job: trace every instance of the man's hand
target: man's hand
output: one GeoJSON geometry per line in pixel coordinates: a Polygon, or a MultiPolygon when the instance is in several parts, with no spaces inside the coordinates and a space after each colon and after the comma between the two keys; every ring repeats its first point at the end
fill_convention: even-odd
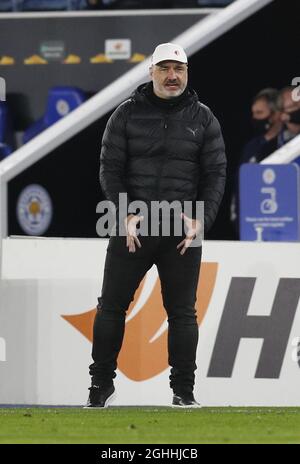
{"type": "Polygon", "coordinates": [[[126,245],[128,248],[130,253],[131,251],[133,254],[136,250],[135,244],[136,245],[140,248],[141,248],[141,244],[138,238],[137,239],[136,226],[137,224],[145,218],[142,216],[138,216],[131,214],[126,218],[125,219],[125,226],[127,234],[126,237],[126,245]]]}
{"type": "Polygon", "coordinates": [[[186,238],[177,245],[177,249],[179,249],[182,247],[180,254],[183,255],[188,247],[191,245],[192,241],[197,234],[198,234],[201,229],[201,225],[200,221],[196,219],[192,219],[188,217],[183,213],[181,213],[181,218],[184,219],[185,224],[187,228],[186,238]]]}

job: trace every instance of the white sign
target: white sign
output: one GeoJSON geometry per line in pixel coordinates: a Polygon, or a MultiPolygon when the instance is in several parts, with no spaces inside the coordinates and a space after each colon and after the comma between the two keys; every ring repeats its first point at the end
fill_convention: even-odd
{"type": "Polygon", "coordinates": [[[105,54],[107,58],[114,60],[122,60],[122,59],[126,60],[130,59],[131,55],[131,40],[129,39],[107,39],[105,42],[105,54]]]}
{"type": "Polygon", "coordinates": [[[2,77],[0,77],[0,102],[2,101],[6,101],[6,83],[4,78],[2,77]]]}

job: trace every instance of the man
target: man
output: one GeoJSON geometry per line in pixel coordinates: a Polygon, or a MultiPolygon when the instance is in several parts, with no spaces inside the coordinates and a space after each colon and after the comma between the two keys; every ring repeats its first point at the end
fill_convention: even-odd
{"type": "Polygon", "coordinates": [[[284,125],[279,137],[279,145],[282,146],[291,140],[296,136],[300,134],[300,103],[298,94],[294,94],[299,92],[295,87],[289,86],[284,88],[280,91],[279,98],[279,105],[282,112],[281,118],[284,125]]]}
{"type": "Polygon", "coordinates": [[[274,152],[278,147],[279,142],[278,139],[279,134],[282,128],[281,112],[278,105],[278,91],[272,88],[268,88],[259,92],[255,97],[252,104],[252,123],[255,136],[248,142],[244,148],[241,160],[241,163],[258,162],[262,161],[267,156],[274,152]]]}
{"type": "MultiPolygon", "coordinates": [[[[126,311],[141,281],[148,270],[156,263],[161,283],[163,303],[168,315],[168,341],[169,363],[171,367],[170,386],[174,391],[173,406],[184,407],[198,407],[193,394],[196,351],[198,340],[198,328],[195,307],[202,248],[190,246],[196,234],[203,228],[207,231],[214,222],[224,192],[226,164],[223,139],[218,121],[207,107],[200,103],[195,92],[187,87],[188,78],[186,53],[179,45],[167,43],[157,46],[152,56],[152,64],[150,70],[151,82],[141,85],[130,98],[117,108],[108,122],[103,137],[100,161],[100,182],[105,195],[118,209],[119,193],[127,194],[129,201],[142,200],[151,208],[153,201],[181,202],[201,200],[205,202],[204,225],[192,216],[180,215],[187,228],[179,238],[176,234],[152,236],[137,237],[137,225],[144,218],[136,214],[125,214],[126,236],[110,236],[105,265],[102,293],[98,301],[98,310],[95,318],[92,356],[94,361],[90,366],[92,381],[87,407],[106,407],[114,393],[113,380],[116,376],[117,359],[123,340],[126,311]]],[[[149,214],[150,221],[154,222],[157,218],[149,214]]]]}
{"type": "Polygon", "coordinates": [[[238,218],[239,202],[239,169],[242,163],[258,163],[271,154],[280,146],[280,134],[283,126],[282,119],[282,115],[278,101],[279,94],[278,90],[271,88],[267,88],[260,91],[253,99],[251,109],[252,119],[252,123],[254,135],[247,143],[244,148],[235,173],[233,177],[232,188],[232,194],[230,208],[230,219],[238,236],[239,233],[239,222],[238,218]]]}

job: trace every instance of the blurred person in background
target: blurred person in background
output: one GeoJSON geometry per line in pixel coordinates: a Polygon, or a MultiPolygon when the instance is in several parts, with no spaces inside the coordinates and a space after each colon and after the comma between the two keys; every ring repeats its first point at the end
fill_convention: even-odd
{"type": "Polygon", "coordinates": [[[97,10],[102,9],[106,9],[121,8],[121,6],[122,0],[82,0],[81,3],[81,8],[88,9],[92,9],[97,10]]]}
{"type": "Polygon", "coordinates": [[[283,125],[282,129],[279,136],[279,146],[282,146],[291,140],[296,136],[300,134],[300,101],[296,101],[298,100],[295,87],[287,86],[282,89],[279,94],[279,105],[281,112],[281,118],[283,125]]]}
{"type": "Polygon", "coordinates": [[[239,169],[242,164],[247,163],[258,163],[271,154],[279,148],[282,135],[283,124],[281,108],[279,104],[279,91],[273,88],[266,88],[258,93],[254,98],[251,106],[252,124],[254,136],[248,141],[243,150],[233,181],[232,194],[230,208],[230,219],[238,235],[238,211],[239,207],[238,203],[239,189],[239,169]]]}
{"type": "Polygon", "coordinates": [[[261,91],[254,97],[251,108],[252,118],[252,124],[254,136],[244,147],[239,164],[253,162],[259,162],[261,161],[275,151],[279,146],[279,135],[283,127],[282,116],[280,109],[278,100],[279,94],[278,90],[272,88],[268,88],[261,91]]]}

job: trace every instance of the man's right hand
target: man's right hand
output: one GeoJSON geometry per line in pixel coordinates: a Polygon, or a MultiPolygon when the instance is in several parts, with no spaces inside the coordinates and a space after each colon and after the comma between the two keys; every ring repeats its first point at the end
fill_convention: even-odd
{"type": "Polygon", "coordinates": [[[140,248],[141,248],[141,244],[138,238],[137,239],[136,227],[138,223],[144,219],[144,217],[142,216],[138,216],[131,214],[125,218],[125,226],[127,235],[126,236],[126,245],[131,253],[134,253],[136,250],[136,245],[140,248]]]}

